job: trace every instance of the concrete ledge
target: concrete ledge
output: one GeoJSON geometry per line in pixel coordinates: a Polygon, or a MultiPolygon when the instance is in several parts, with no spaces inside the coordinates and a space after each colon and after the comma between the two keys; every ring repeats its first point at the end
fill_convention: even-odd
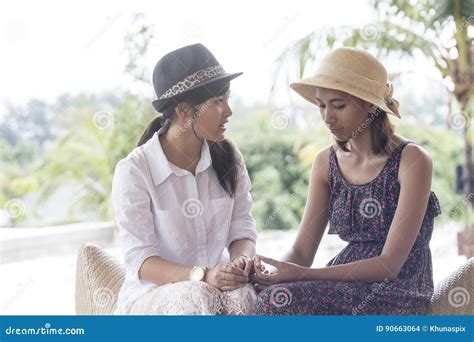
{"type": "Polygon", "coordinates": [[[115,222],[88,222],[75,224],[48,227],[34,228],[0,228],[0,264],[47,256],[76,253],[80,246],[86,242],[96,243],[102,246],[110,246],[114,244],[115,240],[115,222]]]}

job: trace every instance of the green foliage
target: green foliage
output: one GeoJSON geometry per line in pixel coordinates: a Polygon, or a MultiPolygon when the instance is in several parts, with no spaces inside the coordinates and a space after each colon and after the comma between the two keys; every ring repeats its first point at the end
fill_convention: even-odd
{"type": "Polygon", "coordinates": [[[133,150],[140,135],[150,119],[151,108],[143,105],[144,101],[140,100],[137,96],[127,93],[119,104],[110,110],[95,108],[86,105],[78,107],[74,115],[74,125],[69,132],[59,139],[53,150],[48,155],[40,170],[42,185],[40,191],[42,198],[48,198],[60,187],[65,184],[79,185],[79,190],[75,191],[74,201],[71,206],[70,215],[81,213],[93,213],[97,218],[108,219],[112,217],[112,207],[110,201],[110,194],[115,164],[133,150]]]}
{"type": "Polygon", "coordinates": [[[297,228],[301,219],[306,199],[306,194],[310,168],[308,166],[300,152],[302,148],[311,143],[311,136],[304,136],[296,128],[291,126],[279,129],[273,127],[269,113],[263,110],[256,110],[243,113],[239,113],[239,121],[233,124],[235,134],[230,135],[230,139],[236,144],[244,156],[246,164],[252,183],[252,194],[254,202],[252,213],[257,222],[257,226],[262,229],[284,229],[297,228]]]}

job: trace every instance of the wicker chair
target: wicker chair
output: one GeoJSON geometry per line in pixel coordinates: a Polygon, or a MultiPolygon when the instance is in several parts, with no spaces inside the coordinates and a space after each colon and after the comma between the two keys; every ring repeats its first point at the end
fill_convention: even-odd
{"type": "MultiPolygon", "coordinates": [[[[84,244],[80,249],[77,261],[75,298],[76,302],[76,315],[112,315],[116,307],[117,295],[125,277],[125,270],[122,263],[99,246],[91,244],[84,244]]],[[[472,305],[474,270],[474,258],[472,258],[435,287],[434,293],[428,311],[428,315],[474,315],[474,305],[472,305]]]]}

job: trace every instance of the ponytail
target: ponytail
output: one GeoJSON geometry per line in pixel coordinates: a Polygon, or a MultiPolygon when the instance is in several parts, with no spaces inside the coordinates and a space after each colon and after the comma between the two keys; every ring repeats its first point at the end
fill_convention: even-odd
{"type": "Polygon", "coordinates": [[[148,125],[139,140],[136,147],[138,147],[144,144],[161,128],[162,128],[165,120],[163,116],[159,116],[155,118],[148,124],[148,125]]]}
{"type": "Polygon", "coordinates": [[[165,126],[170,126],[172,118],[174,114],[175,107],[171,107],[164,110],[162,116],[158,116],[151,121],[146,128],[139,140],[136,147],[138,147],[144,144],[160,129],[165,126]]]}

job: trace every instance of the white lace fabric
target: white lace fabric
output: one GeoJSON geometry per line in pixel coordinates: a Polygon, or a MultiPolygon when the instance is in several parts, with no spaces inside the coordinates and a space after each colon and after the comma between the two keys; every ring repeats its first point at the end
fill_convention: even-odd
{"type": "Polygon", "coordinates": [[[173,283],[155,287],[141,296],[126,309],[128,315],[249,315],[257,297],[256,292],[250,284],[232,291],[223,292],[208,283],[200,281],[182,281],[184,282],[173,283]]]}

